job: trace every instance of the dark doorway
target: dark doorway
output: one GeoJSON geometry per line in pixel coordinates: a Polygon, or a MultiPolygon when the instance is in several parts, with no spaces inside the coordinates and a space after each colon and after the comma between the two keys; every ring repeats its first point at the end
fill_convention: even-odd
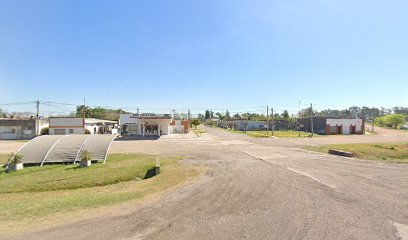
{"type": "Polygon", "coordinates": [[[342,134],[342,126],[337,126],[337,134],[342,134]]]}
{"type": "Polygon", "coordinates": [[[351,129],[350,133],[352,134],[356,134],[356,126],[353,126],[352,124],[350,131],[351,129]]]}

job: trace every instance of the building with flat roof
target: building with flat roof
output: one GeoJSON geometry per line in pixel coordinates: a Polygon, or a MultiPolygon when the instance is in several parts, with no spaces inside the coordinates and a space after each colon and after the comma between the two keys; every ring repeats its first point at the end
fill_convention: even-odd
{"type": "Polygon", "coordinates": [[[84,134],[87,129],[90,134],[111,134],[118,133],[114,130],[116,130],[117,122],[113,121],[99,119],[89,118],[85,118],[85,119],[77,117],[50,117],[49,120],[49,135],[56,135],[79,134],[84,134]]]}
{"type": "Polygon", "coordinates": [[[43,119],[39,120],[38,129],[36,129],[36,119],[33,118],[27,119],[1,118],[0,119],[0,140],[16,140],[29,139],[33,138],[37,136],[37,132],[39,133],[42,128],[48,127],[48,120],[43,119]]]}
{"type": "MultiPolygon", "coordinates": [[[[344,135],[357,134],[365,134],[365,123],[363,119],[359,118],[347,118],[327,117],[323,117],[317,116],[313,118],[313,133],[319,134],[330,135],[335,135],[340,134],[344,135]]],[[[311,117],[307,118],[302,118],[297,120],[300,130],[308,132],[311,132],[311,117]]]]}
{"type": "Polygon", "coordinates": [[[158,136],[172,134],[179,134],[188,133],[190,129],[188,120],[174,120],[170,114],[120,114],[119,120],[119,124],[121,131],[121,135],[127,135],[150,136],[158,136]]]}

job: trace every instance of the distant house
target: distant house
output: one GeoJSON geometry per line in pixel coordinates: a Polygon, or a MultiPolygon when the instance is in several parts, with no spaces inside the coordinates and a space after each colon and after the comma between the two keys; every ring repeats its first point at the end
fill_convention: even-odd
{"type": "Polygon", "coordinates": [[[117,133],[115,127],[118,123],[116,121],[102,120],[101,119],[87,118],[86,119],[75,117],[50,117],[49,120],[49,135],[57,135],[80,134],[85,134],[85,129],[89,130],[90,134],[110,134],[117,133]]]}
{"type": "MultiPolygon", "coordinates": [[[[365,123],[363,119],[359,118],[345,118],[323,117],[313,117],[313,132],[317,134],[332,135],[341,134],[345,135],[354,134],[365,134],[365,123]]],[[[299,125],[301,131],[311,132],[311,118],[303,118],[296,121],[299,125]]]]}
{"type": "Polygon", "coordinates": [[[2,118],[0,121],[0,139],[5,140],[14,140],[29,139],[33,138],[39,134],[40,130],[45,127],[48,127],[48,120],[38,120],[38,130],[36,124],[36,119],[30,118],[32,119],[20,119],[2,118]]]}
{"type": "Polygon", "coordinates": [[[170,114],[120,114],[119,121],[119,125],[121,129],[121,134],[124,135],[154,136],[158,136],[172,134],[177,134],[188,133],[190,129],[189,120],[173,120],[170,114]]]}

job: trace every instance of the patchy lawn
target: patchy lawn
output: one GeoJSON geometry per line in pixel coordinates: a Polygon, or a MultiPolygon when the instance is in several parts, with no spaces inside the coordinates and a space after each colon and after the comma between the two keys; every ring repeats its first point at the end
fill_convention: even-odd
{"type": "MultiPolygon", "coordinates": [[[[228,130],[235,133],[245,134],[251,137],[260,138],[272,137],[272,131],[246,131],[248,132],[233,130],[228,130]]],[[[284,131],[274,131],[273,137],[283,138],[298,138],[299,136],[299,132],[297,131],[290,130],[286,130],[284,131]]],[[[302,138],[305,137],[309,137],[310,133],[301,131],[300,133],[300,137],[302,138]]],[[[314,134],[314,137],[320,137],[320,135],[314,134]]]]}
{"type": "Polygon", "coordinates": [[[1,166],[6,163],[7,163],[10,156],[10,154],[0,154],[0,166],[1,166]]]}
{"type": "Polygon", "coordinates": [[[314,151],[323,152],[327,153],[329,149],[335,149],[354,153],[357,158],[376,160],[399,163],[408,163],[408,143],[404,143],[382,144],[374,144],[334,144],[315,147],[310,147],[307,149],[314,151]]]}
{"type": "Polygon", "coordinates": [[[96,164],[82,169],[72,165],[59,165],[27,168],[21,171],[8,174],[3,172],[0,176],[0,220],[1,224],[0,230],[9,232],[12,225],[15,231],[20,227],[33,225],[57,219],[63,219],[72,214],[77,214],[83,211],[121,203],[129,200],[140,199],[152,194],[159,193],[198,177],[201,171],[199,168],[187,168],[181,165],[179,157],[160,157],[161,172],[158,176],[144,180],[142,180],[147,170],[153,167],[156,157],[151,155],[125,154],[113,154],[108,157],[107,164],[96,164]]]}
{"type": "MultiPolygon", "coordinates": [[[[86,168],[81,168],[77,165],[48,165],[41,167],[27,167],[21,171],[6,173],[4,170],[0,172],[0,194],[5,193],[28,192],[50,191],[66,189],[72,189],[102,186],[138,179],[143,179],[147,171],[155,166],[155,156],[128,154],[115,154],[109,156],[105,164],[94,164],[86,168]]],[[[164,164],[168,161],[173,159],[165,159],[164,164]]]]}
{"type": "Polygon", "coordinates": [[[194,132],[197,136],[201,136],[201,134],[207,133],[204,129],[198,128],[196,129],[191,130],[193,131],[193,134],[194,132]]]}

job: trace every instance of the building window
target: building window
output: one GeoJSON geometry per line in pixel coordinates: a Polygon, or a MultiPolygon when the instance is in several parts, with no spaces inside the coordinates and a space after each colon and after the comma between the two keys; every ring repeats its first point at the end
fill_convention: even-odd
{"type": "Polygon", "coordinates": [[[69,134],[73,134],[74,132],[74,130],[73,129],[69,129],[69,134]]]}
{"type": "Polygon", "coordinates": [[[127,130],[128,131],[137,131],[137,125],[135,124],[126,124],[127,130]]]}
{"type": "Polygon", "coordinates": [[[337,126],[330,126],[330,133],[337,133],[337,126]]]}
{"type": "Polygon", "coordinates": [[[11,133],[14,134],[16,133],[16,129],[11,129],[11,133]]]}

